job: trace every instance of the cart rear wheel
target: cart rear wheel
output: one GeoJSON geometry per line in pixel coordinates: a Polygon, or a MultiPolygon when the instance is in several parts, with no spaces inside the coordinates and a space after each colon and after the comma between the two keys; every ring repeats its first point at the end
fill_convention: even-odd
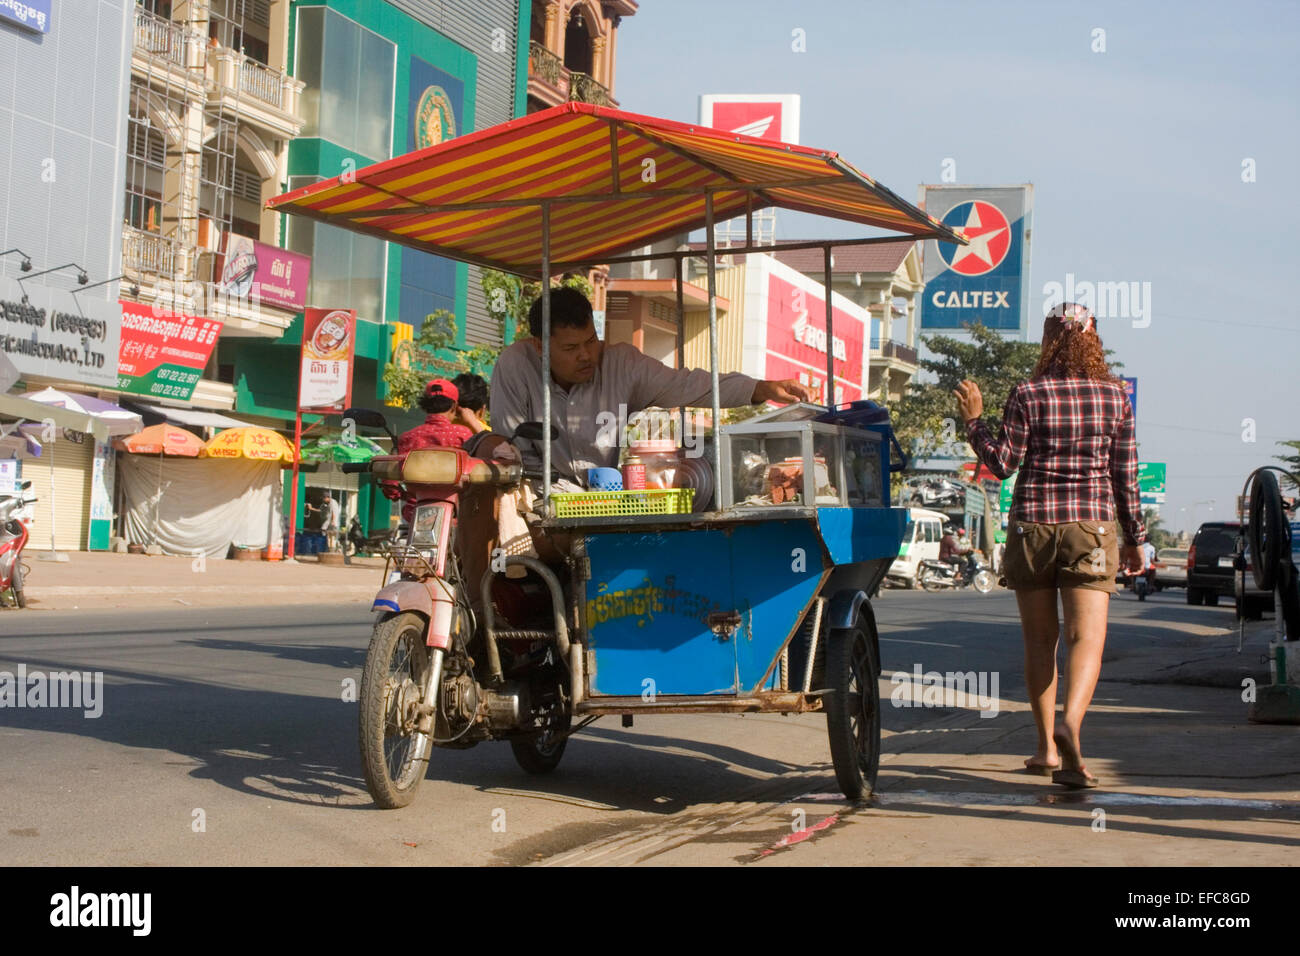
{"type": "Polygon", "coordinates": [[[568,713],[556,713],[548,717],[545,729],[535,734],[510,739],[512,751],[519,766],[530,774],[547,774],[558,766],[567,745],[567,734],[571,720],[568,713]]]}
{"type": "Polygon", "coordinates": [[[879,764],[881,731],[878,683],[878,666],[873,626],[865,616],[859,615],[854,628],[830,631],[827,643],[826,676],[830,691],[824,698],[832,759],[840,789],[850,800],[868,796],[874,791],[879,764]]]}

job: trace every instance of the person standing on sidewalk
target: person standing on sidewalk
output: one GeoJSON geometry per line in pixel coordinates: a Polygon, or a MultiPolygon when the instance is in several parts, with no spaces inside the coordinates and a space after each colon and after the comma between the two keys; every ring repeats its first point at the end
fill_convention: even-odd
{"type": "Polygon", "coordinates": [[[1024,762],[1029,772],[1052,776],[1054,782],[1071,787],[1097,787],[1098,779],[1087,771],[1081,752],[1081,726],[1099,677],[1110,600],[1122,550],[1124,565],[1138,571],[1142,564],[1139,548],[1146,538],[1139,505],[1134,414],[1121,382],[1107,366],[1093,313],[1071,302],[1055,306],[1045,319],[1040,358],[1029,381],[1013,387],[1008,397],[999,434],[994,438],[980,417],[984,409],[978,385],[967,379],[954,391],[975,454],[997,477],[1005,479],[1020,466],[1009,519],[1003,571],[1007,586],[1015,591],[1022,624],[1028,694],[1038,733],[1037,751],[1024,762]],[[1064,617],[1066,648],[1064,713],[1056,725],[1058,618],[1058,590],[1064,617]]]}

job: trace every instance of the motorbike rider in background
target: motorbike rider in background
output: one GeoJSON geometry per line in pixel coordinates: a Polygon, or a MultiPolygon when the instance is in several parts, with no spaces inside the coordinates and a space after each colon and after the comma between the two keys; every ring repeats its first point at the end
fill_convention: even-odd
{"type": "Polygon", "coordinates": [[[972,550],[965,546],[965,528],[956,528],[950,524],[945,526],[944,534],[940,542],[939,560],[951,564],[954,569],[954,575],[959,578],[972,578],[976,571],[976,566],[972,550]]]}

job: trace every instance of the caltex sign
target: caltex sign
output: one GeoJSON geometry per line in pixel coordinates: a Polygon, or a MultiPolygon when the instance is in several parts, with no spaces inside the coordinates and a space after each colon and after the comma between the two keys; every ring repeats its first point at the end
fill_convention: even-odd
{"type": "Polygon", "coordinates": [[[920,202],[926,211],[969,239],[966,245],[929,240],[924,247],[925,290],[922,297],[921,326],[924,330],[957,329],[968,323],[980,322],[993,329],[1018,332],[1023,339],[1028,327],[1028,259],[1032,186],[988,187],[921,186],[920,202]]]}

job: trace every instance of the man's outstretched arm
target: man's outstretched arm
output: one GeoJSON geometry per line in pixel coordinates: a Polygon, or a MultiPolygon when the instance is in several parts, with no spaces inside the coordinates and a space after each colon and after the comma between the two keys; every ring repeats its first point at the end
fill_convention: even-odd
{"type": "MultiPolygon", "coordinates": [[[[652,406],[665,407],[706,407],[711,405],[711,372],[699,369],[673,369],[631,347],[625,349],[619,348],[616,360],[633,383],[631,412],[652,406]]],[[[767,401],[792,402],[809,400],[806,388],[795,380],[775,381],[761,381],[740,373],[726,373],[719,376],[720,407],[735,407],[767,401]]]]}

